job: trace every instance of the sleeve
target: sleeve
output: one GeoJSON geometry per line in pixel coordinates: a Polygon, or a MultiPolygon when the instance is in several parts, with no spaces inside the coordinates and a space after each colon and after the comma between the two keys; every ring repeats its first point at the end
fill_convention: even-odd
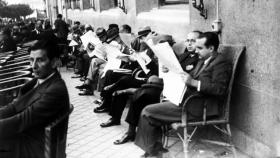
{"type": "Polygon", "coordinates": [[[68,94],[66,89],[67,88],[57,84],[51,87],[44,93],[43,93],[41,97],[30,106],[29,105],[26,109],[19,113],[10,117],[4,118],[5,119],[0,119],[0,140],[5,138],[6,137],[10,137],[22,132],[30,128],[37,126],[47,125],[55,116],[57,116],[60,111],[65,108],[64,106],[68,105],[69,101],[68,98],[68,94]]]}
{"type": "Polygon", "coordinates": [[[199,78],[200,84],[200,92],[210,95],[221,96],[225,94],[227,89],[228,85],[231,75],[231,64],[225,62],[220,64],[219,64],[214,67],[213,68],[210,75],[204,75],[203,77],[199,78]]]}
{"type": "Polygon", "coordinates": [[[15,110],[14,107],[13,102],[9,104],[0,108],[0,120],[3,119],[4,119],[11,116],[15,114],[15,110]]]}

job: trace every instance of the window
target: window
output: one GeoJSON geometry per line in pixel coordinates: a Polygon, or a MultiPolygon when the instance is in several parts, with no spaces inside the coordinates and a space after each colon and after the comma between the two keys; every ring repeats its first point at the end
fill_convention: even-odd
{"type": "Polygon", "coordinates": [[[73,0],[73,8],[71,9],[80,9],[80,0],[73,0]]]}
{"type": "Polygon", "coordinates": [[[159,0],[159,6],[160,8],[175,9],[186,9],[187,5],[188,7],[189,1],[190,0],[159,0]]]}
{"type": "Polygon", "coordinates": [[[63,6],[67,9],[70,9],[71,7],[71,0],[65,0],[65,6],[63,6]]]}
{"type": "Polygon", "coordinates": [[[83,0],[83,9],[95,8],[94,5],[94,0],[83,0]]]}
{"type": "Polygon", "coordinates": [[[160,5],[167,5],[182,4],[188,4],[189,2],[189,0],[159,0],[160,5]]]}

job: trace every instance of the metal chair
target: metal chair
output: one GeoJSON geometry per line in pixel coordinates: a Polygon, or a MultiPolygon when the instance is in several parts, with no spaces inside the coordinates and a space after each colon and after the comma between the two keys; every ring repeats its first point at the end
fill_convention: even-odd
{"type": "Polygon", "coordinates": [[[33,78],[24,77],[22,78],[18,78],[0,82],[0,107],[6,105],[11,102],[18,96],[19,89],[27,82],[31,80],[33,78]]]}
{"type": "MultiPolygon", "coordinates": [[[[232,136],[230,128],[229,119],[230,108],[232,88],[234,81],[235,74],[238,62],[241,56],[245,49],[245,46],[233,45],[220,45],[219,52],[223,53],[227,53],[228,60],[230,60],[233,66],[231,78],[229,84],[227,91],[227,97],[224,103],[221,116],[213,118],[207,118],[207,110],[204,106],[203,113],[203,118],[200,120],[192,121],[188,121],[187,118],[186,106],[187,106],[189,101],[195,98],[204,97],[200,95],[194,95],[189,97],[185,100],[183,104],[181,122],[178,122],[171,124],[171,129],[183,128],[183,136],[178,131],[177,134],[183,143],[184,157],[187,158],[188,156],[188,144],[195,133],[198,127],[201,127],[211,125],[224,134],[228,136],[229,140],[229,143],[219,141],[209,140],[204,139],[203,142],[211,143],[219,145],[231,147],[234,157],[236,157],[236,151],[234,145],[232,141],[232,136]],[[195,127],[189,136],[187,132],[189,127],[195,127]]],[[[163,132],[163,143],[165,147],[168,143],[168,136],[170,127],[164,127],[163,132]]]]}
{"type": "Polygon", "coordinates": [[[69,115],[70,115],[74,108],[72,104],[71,103],[69,111],[57,119],[53,122],[48,125],[45,129],[45,147],[44,158],[66,158],[66,152],[65,154],[66,146],[67,135],[68,125],[69,115]]]}
{"type": "Polygon", "coordinates": [[[0,69],[0,74],[8,73],[8,72],[23,71],[31,71],[31,66],[27,65],[22,65],[24,66],[21,66],[9,68],[0,69]]]}
{"type": "Polygon", "coordinates": [[[7,69],[8,68],[12,68],[21,66],[25,66],[30,65],[30,61],[26,60],[28,61],[23,61],[16,63],[9,64],[5,64],[2,66],[0,66],[0,70],[7,69]]]}
{"type": "Polygon", "coordinates": [[[11,80],[16,78],[27,77],[31,77],[31,72],[29,71],[16,71],[14,72],[10,72],[2,74],[0,74],[0,82],[11,80]]]}

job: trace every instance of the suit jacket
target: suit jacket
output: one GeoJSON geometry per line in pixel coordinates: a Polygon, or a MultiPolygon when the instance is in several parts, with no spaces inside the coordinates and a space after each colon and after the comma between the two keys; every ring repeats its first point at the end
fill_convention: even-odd
{"type": "Polygon", "coordinates": [[[40,158],[44,156],[44,149],[45,137],[44,128],[53,121],[61,115],[65,114],[69,109],[69,98],[66,86],[59,73],[55,71],[55,74],[47,80],[41,84],[34,88],[37,82],[37,79],[33,79],[33,80],[25,84],[21,89],[19,98],[15,101],[11,103],[6,106],[0,108],[0,158],[40,158]]]}
{"type": "Polygon", "coordinates": [[[57,33],[57,37],[60,38],[66,39],[69,31],[68,32],[68,28],[66,22],[60,19],[56,19],[54,23],[55,27],[55,32],[57,33]]]}
{"type": "Polygon", "coordinates": [[[192,53],[187,51],[187,50],[186,48],[185,52],[177,57],[181,66],[183,69],[185,71],[189,73],[190,72],[194,69],[198,61],[198,56],[196,53],[192,54],[192,53]]]}
{"type": "Polygon", "coordinates": [[[229,61],[225,58],[223,54],[214,53],[214,54],[206,66],[203,70],[199,72],[198,68],[201,63],[205,61],[200,60],[194,70],[190,74],[193,78],[200,81],[201,83],[200,91],[198,93],[197,88],[189,87],[184,97],[186,98],[191,95],[197,93],[201,94],[203,96],[200,98],[191,100],[187,106],[187,109],[190,114],[194,116],[202,116],[204,104],[207,109],[207,116],[219,115],[220,106],[224,101],[228,86],[231,75],[232,66],[229,61]]]}
{"type": "Polygon", "coordinates": [[[12,37],[5,37],[3,41],[1,42],[0,47],[0,53],[5,52],[18,50],[17,49],[16,43],[12,37]]]}

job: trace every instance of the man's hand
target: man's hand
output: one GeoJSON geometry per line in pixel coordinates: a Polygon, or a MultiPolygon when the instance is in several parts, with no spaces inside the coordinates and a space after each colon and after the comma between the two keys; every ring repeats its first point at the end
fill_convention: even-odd
{"type": "Polygon", "coordinates": [[[127,89],[115,91],[112,95],[115,96],[127,94],[132,94],[138,89],[136,88],[129,88],[127,89]]]}
{"type": "Polygon", "coordinates": [[[163,65],[162,65],[161,69],[163,73],[165,73],[169,72],[169,69],[163,65]]]}
{"type": "Polygon", "coordinates": [[[181,76],[183,80],[186,84],[187,85],[189,86],[196,87],[197,89],[198,85],[198,81],[192,78],[189,74],[184,72],[185,73],[181,73],[181,76]]]}

